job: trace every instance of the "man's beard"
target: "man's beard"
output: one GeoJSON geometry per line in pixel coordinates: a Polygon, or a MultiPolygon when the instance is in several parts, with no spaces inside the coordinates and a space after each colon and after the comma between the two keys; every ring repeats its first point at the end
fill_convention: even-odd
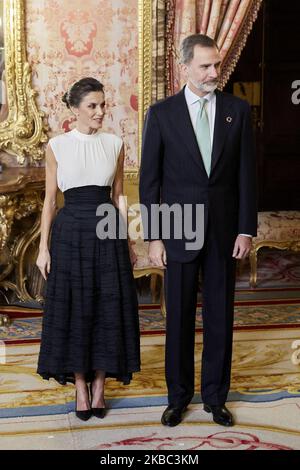
{"type": "Polygon", "coordinates": [[[218,84],[218,80],[214,81],[206,82],[207,83],[201,82],[196,82],[191,79],[189,79],[190,81],[196,89],[202,92],[208,93],[212,92],[217,88],[218,84]]]}

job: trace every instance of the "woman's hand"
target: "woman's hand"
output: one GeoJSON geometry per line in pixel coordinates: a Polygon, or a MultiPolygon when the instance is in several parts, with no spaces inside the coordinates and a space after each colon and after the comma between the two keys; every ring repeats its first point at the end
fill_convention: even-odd
{"type": "Polygon", "coordinates": [[[137,260],[137,256],[132,247],[133,242],[132,242],[128,240],[128,244],[130,259],[132,267],[134,267],[135,264],[137,260]]]}
{"type": "Polygon", "coordinates": [[[47,280],[47,276],[50,272],[51,259],[50,254],[48,249],[44,249],[46,250],[40,250],[37,259],[36,264],[38,267],[44,279],[47,280]]]}

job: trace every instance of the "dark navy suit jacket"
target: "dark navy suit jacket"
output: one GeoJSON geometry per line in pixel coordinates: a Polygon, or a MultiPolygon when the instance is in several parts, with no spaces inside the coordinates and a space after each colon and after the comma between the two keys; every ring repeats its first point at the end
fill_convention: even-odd
{"type": "MultiPolygon", "coordinates": [[[[256,169],[250,107],[247,102],[227,93],[216,91],[216,111],[212,153],[211,174],[207,176],[191,121],[183,88],[180,92],[150,106],[146,116],[143,131],[142,154],[140,173],[140,203],[147,207],[148,215],[142,213],[143,225],[151,229],[150,209],[152,204],[166,203],[170,205],[174,203],[185,204],[205,204],[205,235],[208,227],[212,230],[218,247],[225,256],[231,256],[236,236],[242,234],[256,235],[257,223],[256,169]]],[[[164,239],[160,231],[162,219],[157,219],[156,224],[159,228],[159,236],[151,237],[150,232],[144,240],[163,239],[169,259],[180,262],[192,261],[198,254],[200,250],[187,250],[185,245],[186,239],[175,239],[172,226],[170,239],[164,239]]]]}

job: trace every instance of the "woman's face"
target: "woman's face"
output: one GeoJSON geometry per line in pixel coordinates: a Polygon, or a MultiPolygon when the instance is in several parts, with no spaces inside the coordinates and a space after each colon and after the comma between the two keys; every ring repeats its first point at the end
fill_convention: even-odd
{"type": "Polygon", "coordinates": [[[80,126],[84,128],[99,129],[102,125],[103,118],[105,113],[105,102],[104,93],[101,91],[94,91],[96,92],[91,92],[84,96],[78,108],[73,107],[71,108],[77,117],[77,121],[80,126]]]}

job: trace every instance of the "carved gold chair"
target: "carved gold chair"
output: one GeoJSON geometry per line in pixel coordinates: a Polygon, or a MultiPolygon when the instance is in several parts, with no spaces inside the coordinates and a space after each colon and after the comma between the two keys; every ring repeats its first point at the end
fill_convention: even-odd
{"type": "Polygon", "coordinates": [[[164,268],[160,268],[152,265],[149,259],[148,254],[148,250],[149,242],[146,242],[139,238],[139,239],[132,241],[133,248],[137,256],[137,261],[135,264],[133,273],[135,279],[140,278],[144,276],[151,276],[151,291],[153,292],[155,288],[156,280],[158,275],[161,279],[160,304],[162,315],[166,318],[166,310],[164,292],[164,268]]]}
{"type": "Polygon", "coordinates": [[[160,302],[161,312],[165,318],[166,312],[164,293],[164,269],[153,265],[150,260],[148,254],[149,242],[145,242],[143,239],[143,233],[141,221],[141,217],[139,203],[135,203],[129,207],[128,213],[129,235],[133,249],[137,257],[137,260],[134,266],[133,274],[135,279],[137,279],[146,276],[151,276],[150,287],[152,295],[154,301],[157,277],[161,279],[160,302]],[[133,234],[132,229],[134,228],[140,236],[137,238],[133,234]]]}
{"type": "Polygon", "coordinates": [[[259,250],[264,247],[275,248],[282,250],[287,250],[300,251],[300,211],[275,211],[273,212],[259,212],[258,217],[258,226],[257,237],[253,238],[252,249],[249,255],[251,272],[250,275],[250,285],[254,288],[257,284],[257,259],[259,250]]]}

